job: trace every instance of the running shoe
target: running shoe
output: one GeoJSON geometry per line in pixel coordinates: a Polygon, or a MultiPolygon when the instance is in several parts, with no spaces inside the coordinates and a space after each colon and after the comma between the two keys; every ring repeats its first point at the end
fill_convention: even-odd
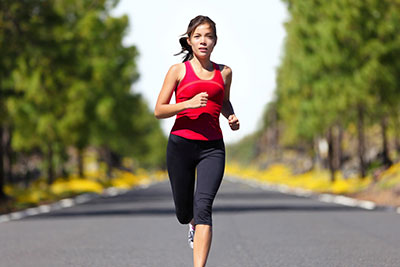
{"type": "Polygon", "coordinates": [[[193,249],[194,236],[195,232],[195,228],[190,222],[189,224],[188,239],[188,243],[190,247],[191,248],[193,249]]]}

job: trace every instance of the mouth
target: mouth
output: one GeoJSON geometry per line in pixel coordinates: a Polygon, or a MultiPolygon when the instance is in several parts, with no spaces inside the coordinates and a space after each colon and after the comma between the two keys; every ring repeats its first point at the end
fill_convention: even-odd
{"type": "Polygon", "coordinates": [[[208,49],[206,48],[199,48],[199,51],[203,52],[207,52],[208,49]]]}

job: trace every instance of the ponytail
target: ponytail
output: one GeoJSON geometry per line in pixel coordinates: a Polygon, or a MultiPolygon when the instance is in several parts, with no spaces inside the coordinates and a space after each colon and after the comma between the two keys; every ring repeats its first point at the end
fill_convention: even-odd
{"type": "Polygon", "coordinates": [[[183,61],[181,62],[184,62],[193,58],[193,51],[191,47],[188,43],[187,41],[187,37],[181,37],[179,40],[180,45],[181,43],[181,51],[178,53],[173,55],[175,56],[179,55],[183,53],[187,53],[186,54],[183,58],[183,61]]]}

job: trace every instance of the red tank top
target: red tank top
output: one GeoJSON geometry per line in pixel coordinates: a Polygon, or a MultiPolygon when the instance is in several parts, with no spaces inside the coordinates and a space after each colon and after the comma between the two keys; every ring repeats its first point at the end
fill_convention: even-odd
{"type": "Polygon", "coordinates": [[[187,109],[178,113],[176,117],[175,123],[170,133],[176,135],[189,139],[196,140],[213,140],[222,139],[222,132],[220,128],[219,121],[224,95],[224,82],[218,65],[213,62],[212,63],[214,67],[214,75],[212,79],[208,80],[202,80],[196,75],[190,62],[191,61],[185,61],[186,74],[176,89],[175,93],[176,99],[176,104],[190,99],[199,93],[203,92],[207,92],[208,96],[207,106],[194,109],[187,109]]]}

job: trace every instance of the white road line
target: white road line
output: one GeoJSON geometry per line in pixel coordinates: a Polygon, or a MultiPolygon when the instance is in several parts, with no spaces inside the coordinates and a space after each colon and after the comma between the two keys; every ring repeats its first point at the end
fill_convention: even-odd
{"type": "Polygon", "coordinates": [[[73,199],[67,198],[68,199],[63,199],[59,201],[59,203],[62,208],[71,207],[75,205],[75,201],[73,199]]]}
{"type": "Polygon", "coordinates": [[[145,189],[149,187],[151,185],[149,184],[145,184],[137,186],[142,189],[145,189]]]}
{"type": "Polygon", "coordinates": [[[83,194],[81,195],[80,195],[76,197],[75,198],[75,203],[77,204],[81,204],[89,201],[90,200],[94,198],[92,197],[88,194],[83,194]]]}
{"type": "Polygon", "coordinates": [[[52,211],[70,207],[87,202],[99,196],[113,197],[114,196],[123,194],[133,189],[147,188],[152,185],[159,182],[153,182],[151,183],[133,187],[129,189],[122,189],[114,187],[107,188],[103,190],[102,194],[95,194],[85,193],[77,196],[73,198],[68,198],[60,200],[59,201],[49,205],[42,205],[37,207],[29,208],[25,210],[11,213],[2,215],[0,215],[0,223],[7,222],[14,220],[18,220],[28,216],[32,216],[52,211]]]}
{"type": "Polygon", "coordinates": [[[118,195],[118,189],[114,187],[109,187],[111,188],[108,188],[103,191],[103,195],[110,196],[114,196],[118,195]]]}
{"type": "Polygon", "coordinates": [[[322,194],[318,196],[318,200],[322,201],[323,202],[331,203],[333,200],[333,196],[329,194],[322,194]]]}
{"type": "Polygon", "coordinates": [[[353,199],[348,197],[342,196],[338,195],[340,196],[335,196],[333,200],[334,203],[341,204],[347,206],[355,207],[357,206],[357,202],[353,199]]]}
{"type": "Polygon", "coordinates": [[[277,188],[279,192],[286,194],[290,193],[290,188],[286,186],[280,186],[277,188]]]}
{"type": "Polygon", "coordinates": [[[10,221],[10,217],[7,215],[1,215],[0,218],[0,223],[6,222],[10,221]]]}
{"type": "Polygon", "coordinates": [[[297,196],[308,197],[312,195],[312,192],[310,190],[298,189],[293,189],[293,191],[297,196]]]}
{"type": "Polygon", "coordinates": [[[366,209],[372,210],[376,208],[376,204],[374,202],[370,201],[357,201],[359,202],[359,206],[366,209]]]}
{"type": "Polygon", "coordinates": [[[30,216],[36,215],[40,213],[38,209],[36,208],[30,208],[26,210],[27,215],[30,216]]]}
{"type": "Polygon", "coordinates": [[[23,213],[24,212],[14,212],[10,214],[9,215],[11,220],[17,220],[22,218],[25,217],[23,213]]]}
{"type": "Polygon", "coordinates": [[[46,213],[50,212],[51,209],[49,205],[42,205],[38,207],[40,213],[46,213]]]}
{"type": "MultiPolygon", "coordinates": [[[[325,194],[321,194],[315,193],[311,191],[297,188],[291,188],[285,185],[273,185],[266,183],[253,180],[246,180],[236,177],[229,176],[231,177],[224,178],[236,183],[240,182],[248,185],[266,190],[277,191],[286,194],[294,195],[304,197],[309,197],[316,196],[316,199],[322,202],[330,203],[334,203],[347,206],[363,208],[363,209],[370,210],[377,208],[377,204],[371,201],[360,200],[341,195],[325,194]]],[[[396,213],[400,215],[400,207],[396,207],[396,213]]]]}

